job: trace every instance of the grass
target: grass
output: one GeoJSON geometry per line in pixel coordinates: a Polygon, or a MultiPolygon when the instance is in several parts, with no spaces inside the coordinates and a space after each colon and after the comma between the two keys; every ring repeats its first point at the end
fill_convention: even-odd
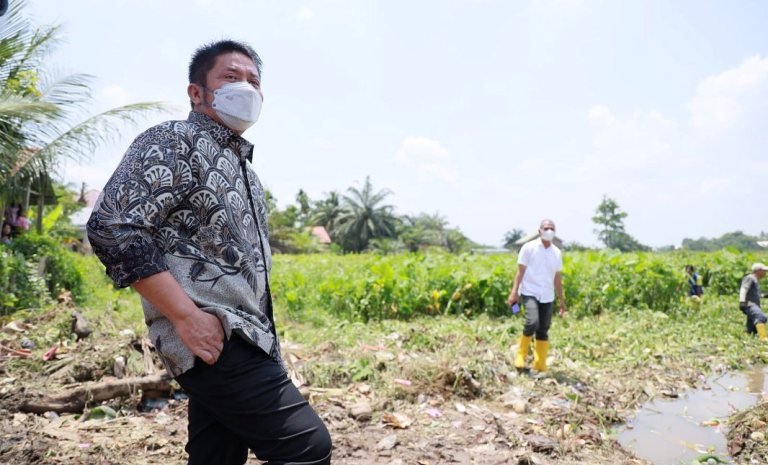
{"type": "MultiPolygon", "coordinates": [[[[278,308],[277,318],[283,340],[301,344],[310,356],[304,367],[306,378],[317,387],[343,387],[344,383],[367,382],[387,395],[400,395],[404,389],[395,379],[406,379],[413,383],[407,391],[451,393],[462,396],[477,396],[479,392],[466,384],[474,379],[481,387],[483,395],[493,396],[505,390],[510,382],[514,353],[523,323],[522,316],[504,318],[447,316],[423,317],[409,321],[389,320],[368,323],[348,322],[315,312],[300,319],[290,319],[278,308]]],[[[622,408],[632,407],[662,389],[677,389],[693,386],[705,375],[722,370],[738,370],[752,364],[768,362],[768,345],[744,333],[744,317],[732,299],[712,298],[695,307],[682,300],[680,307],[666,313],[631,309],[594,316],[555,318],[550,333],[552,362],[549,370],[556,379],[594,385],[620,384],[617,405],[622,408]]]]}

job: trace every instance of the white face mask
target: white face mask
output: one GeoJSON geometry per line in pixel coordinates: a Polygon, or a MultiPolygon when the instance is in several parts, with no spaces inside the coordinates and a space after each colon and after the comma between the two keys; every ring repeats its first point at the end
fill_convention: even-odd
{"type": "Polygon", "coordinates": [[[544,230],[540,232],[540,235],[541,239],[548,241],[552,241],[554,239],[555,235],[555,231],[553,230],[544,230]]]}
{"type": "Polygon", "coordinates": [[[243,81],[223,85],[222,87],[213,91],[214,97],[212,107],[225,125],[236,131],[243,132],[254,124],[258,119],[261,110],[262,102],[261,94],[250,84],[243,81]]]}

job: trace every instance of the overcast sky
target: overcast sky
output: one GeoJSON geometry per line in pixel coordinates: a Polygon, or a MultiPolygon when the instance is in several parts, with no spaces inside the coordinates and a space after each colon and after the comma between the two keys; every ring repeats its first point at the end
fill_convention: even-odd
{"type": "Polygon", "coordinates": [[[59,73],[86,73],[94,76],[94,112],[137,101],[161,100],[176,103],[177,112],[147,120],[141,127],[125,129],[121,142],[96,152],[85,166],[67,165],[63,179],[100,190],[130,142],[141,130],[164,119],[185,119],[189,108],[186,94],[188,57],[199,44],[230,37],[251,43],[264,60],[263,85],[265,100],[260,121],[244,135],[256,145],[254,164],[264,185],[275,193],[281,206],[293,201],[300,187],[315,199],[332,190],[343,191],[370,175],[375,187],[391,189],[390,201],[400,214],[439,213],[475,241],[498,246],[505,232],[516,227],[532,233],[542,218],[554,218],[561,238],[589,245],[596,243],[591,218],[604,193],[616,200],[627,213],[626,231],[651,246],[679,245],[684,237],[714,237],[737,229],[753,235],[768,230],[768,1],[462,0],[310,1],[268,0],[30,0],[28,9],[37,23],[62,25],[65,40],[56,50],[50,66],[59,73]]]}

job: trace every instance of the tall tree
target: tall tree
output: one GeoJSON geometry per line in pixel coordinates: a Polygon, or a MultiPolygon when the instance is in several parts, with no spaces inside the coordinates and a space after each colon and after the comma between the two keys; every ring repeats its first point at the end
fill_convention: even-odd
{"type": "Polygon", "coordinates": [[[598,206],[591,220],[600,227],[593,231],[598,235],[598,238],[606,247],[619,250],[623,252],[639,250],[649,250],[650,248],[640,243],[625,231],[624,220],[628,215],[626,212],[622,211],[618,204],[615,200],[604,195],[601,202],[598,206]]]}
{"type": "Polygon", "coordinates": [[[342,210],[338,192],[334,191],[328,193],[325,199],[314,202],[307,221],[313,226],[324,226],[329,233],[335,229],[335,224],[338,217],[342,210]]]}
{"type": "Polygon", "coordinates": [[[365,250],[372,239],[381,238],[394,238],[396,221],[393,211],[393,206],[381,204],[392,192],[388,190],[374,191],[370,177],[366,177],[363,187],[359,189],[351,187],[347,190],[348,194],[342,197],[342,210],[336,221],[336,225],[333,231],[334,239],[339,241],[344,250],[358,252],[365,250]]]}
{"type": "Polygon", "coordinates": [[[414,252],[427,247],[446,247],[448,242],[448,223],[445,218],[437,213],[433,215],[423,213],[413,216],[406,215],[400,218],[398,232],[398,236],[409,251],[414,252]]]}
{"type": "Polygon", "coordinates": [[[597,234],[599,240],[608,248],[618,248],[620,241],[620,236],[625,233],[624,219],[629,215],[622,211],[615,200],[604,195],[595,212],[595,216],[592,217],[592,221],[599,227],[593,231],[597,234]]]}
{"type": "Polygon", "coordinates": [[[524,236],[524,230],[516,228],[512,230],[505,233],[503,240],[503,247],[509,249],[513,248],[515,243],[524,236]]]}

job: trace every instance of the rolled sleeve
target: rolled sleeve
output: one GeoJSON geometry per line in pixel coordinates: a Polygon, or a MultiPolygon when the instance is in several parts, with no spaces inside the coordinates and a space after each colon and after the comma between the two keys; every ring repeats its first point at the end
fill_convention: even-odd
{"type": "Polygon", "coordinates": [[[157,233],[169,213],[183,197],[191,179],[189,164],[183,161],[184,149],[169,128],[155,127],[140,135],[127,151],[123,159],[101,194],[87,224],[87,233],[94,252],[106,267],[107,273],[118,287],[127,287],[133,282],[169,269],[164,258],[167,245],[160,240],[157,233]]]}

